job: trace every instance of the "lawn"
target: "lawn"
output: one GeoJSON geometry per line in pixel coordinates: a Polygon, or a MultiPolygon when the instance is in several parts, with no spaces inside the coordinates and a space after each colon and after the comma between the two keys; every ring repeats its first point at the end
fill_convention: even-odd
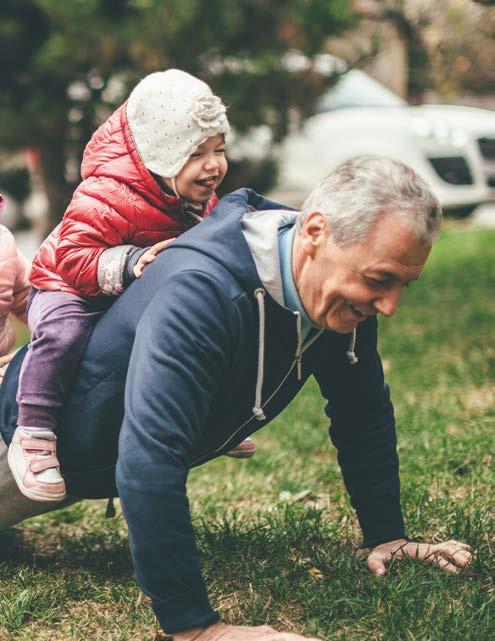
{"type": "MultiPolygon", "coordinates": [[[[495,231],[462,231],[449,229],[436,246],[422,279],[405,292],[403,305],[395,318],[381,321],[381,352],[396,409],[404,507],[409,536],[424,539],[458,539],[471,543],[477,555],[469,569],[451,577],[432,567],[405,561],[393,564],[387,577],[378,580],[368,575],[359,546],[359,532],[342,485],[334,451],[329,444],[322,400],[313,381],[286,411],[256,438],[258,450],[255,459],[241,462],[223,458],[190,472],[189,495],[212,603],[226,622],[258,625],[266,622],[278,628],[341,641],[489,641],[495,638],[495,428],[495,231]]],[[[86,503],[36,519],[0,535],[0,640],[107,641],[152,640],[157,626],[148,603],[133,581],[125,524],[119,508],[115,519],[104,519],[105,502],[86,503]]]]}

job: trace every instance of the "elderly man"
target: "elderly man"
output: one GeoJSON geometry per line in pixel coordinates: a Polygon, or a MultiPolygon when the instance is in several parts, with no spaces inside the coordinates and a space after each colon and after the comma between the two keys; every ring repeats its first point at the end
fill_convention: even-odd
{"type": "MultiPolygon", "coordinates": [[[[409,167],[386,158],[364,157],[345,164],[325,179],[311,194],[298,215],[243,189],[224,198],[209,219],[175,241],[116,302],[97,325],[86,351],[77,380],[64,413],[59,448],[69,492],[75,498],[119,495],[129,530],[131,551],[138,581],[150,598],[162,628],[180,641],[226,639],[241,641],[279,636],[268,628],[224,626],[210,605],[202,576],[186,494],[188,470],[225,452],[270,421],[287,406],[312,374],[328,402],[326,409],[344,480],[363,533],[364,545],[372,548],[367,567],[377,576],[385,573],[385,562],[394,554],[432,561],[452,572],[470,561],[467,546],[453,542],[434,545],[406,542],[401,510],[394,416],[377,349],[377,314],[394,315],[402,288],[419,277],[441,224],[440,207],[424,182],[409,167]]],[[[9,475],[3,457],[0,467],[0,528],[8,526],[44,509],[21,498],[9,475]]],[[[22,353],[10,364],[1,390],[0,423],[7,443],[16,424],[15,386],[22,353]]]]}

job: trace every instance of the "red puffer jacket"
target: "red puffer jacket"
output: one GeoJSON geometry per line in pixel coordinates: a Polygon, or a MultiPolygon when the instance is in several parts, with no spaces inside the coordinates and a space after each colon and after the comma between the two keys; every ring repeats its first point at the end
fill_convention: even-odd
{"type": "MultiPolygon", "coordinates": [[[[40,289],[68,291],[85,297],[95,297],[103,294],[98,284],[97,273],[99,256],[108,248],[120,245],[150,246],[162,240],[177,237],[189,228],[183,219],[178,198],[166,194],[143,164],[133,141],[127,120],[124,104],[95,132],[85,150],[81,167],[82,181],[75,191],[62,221],[44,241],[34,259],[30,278],[32,283],[40,289]]],[[[205,206],[205,217],[216,204],[218,199],[215,193],[205,206]]]]}

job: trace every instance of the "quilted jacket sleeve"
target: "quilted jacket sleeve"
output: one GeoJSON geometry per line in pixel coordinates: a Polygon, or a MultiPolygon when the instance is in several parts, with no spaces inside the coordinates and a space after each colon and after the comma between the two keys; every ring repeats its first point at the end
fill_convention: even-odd
{"type": "Polygon", "coordinates": [[[98,262],[101,254],[110,247],[127,244],[127,240],[131,237],[135,227],[135,207],[130,196],[126,198],[126,186],[111,179],[95,179],[86,180],[76,192],[60,227],[59,240],[56,252],[57,271],[64,281],[83,295],[94,296],[102,294],[98,281],[98,262]],[[117,202],[122,204],[118,209],[108,203],[117,202]],[[119,190],[119,198],[115,197],[114,191],[119,190]]]}
{"type": "Polygon", "coordinates": [[[28,296],[31,286],[29,279],[29,276],[31,267],[30,263],[24,255],[17,249],[16,252],[16,269],[14,286],[13,291],[13,299],[12,312],[14,316],[24,323],[27,323],[27,312],[26,308],[28,296]]]}
{"type": "Polygon", "coordinates": [[[28,275],[29,271],[29,263],[16,248],[14,237],[7,228],[0,226],[0,347],[0,356],[8,353],[15,343],[15,333],[9,320],[9,316],[11,313],[18,317],[24,323],[26,319],[26,304],[29,287],[28,275]]]}

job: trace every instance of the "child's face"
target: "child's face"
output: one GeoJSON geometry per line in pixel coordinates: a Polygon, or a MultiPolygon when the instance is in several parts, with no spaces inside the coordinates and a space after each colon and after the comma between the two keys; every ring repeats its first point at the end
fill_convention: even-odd
{"type": "MultiPolygon", "coordinates": [[[[204,203],[208,201],[222,181],[227,171],[227,161],[225,157],[225,142],[223,133],[209,138],[203,143],[198,148],[190,157],[175,179],[178,194],[189,201],[204,203]]],[[[166,185],[173,190],[172,179],[165,178],[166,185]]]]}

